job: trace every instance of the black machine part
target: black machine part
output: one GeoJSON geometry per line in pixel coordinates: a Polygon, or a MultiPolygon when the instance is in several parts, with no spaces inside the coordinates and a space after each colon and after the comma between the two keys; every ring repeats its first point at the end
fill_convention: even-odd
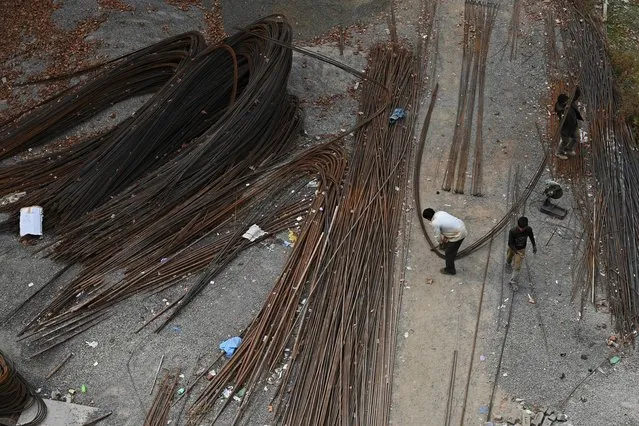
{"type": "Polygon", "coordinates": [[[563,190],[560,185],[556,182],[548,179],[545,183],[544,195],[546,196],[545,200],[543,204],[540,208],[541,212],[550,216],[554,217],[558,219],[564,219],[569,211],[550,202],[551,199],[560,199],[563,195],[563,190]]]}

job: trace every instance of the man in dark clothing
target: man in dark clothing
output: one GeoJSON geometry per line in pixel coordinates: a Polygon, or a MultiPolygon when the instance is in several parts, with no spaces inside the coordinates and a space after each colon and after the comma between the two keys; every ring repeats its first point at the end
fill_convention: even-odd
{"type": "Polygon", "coordinates": [[[578,86],[575,91],[575,96],[570,106],[568,106],[569,98],[566,94],[560,94],[555,105],[555,111],[560,121],[565,113],[566,115],[560,131],[561,139],[557,151],[555,155],[559,158],[565,160],[570,156],[575,156],[574,147],[579,138],[578,125],[578,121],[584,121],[577,107],[576,103],[580,96],[580,90],[578,86]]]}
{"type": "Polygon", "coordinates": [[[528,226],[528,218],[523,216],[518,219],[517,226],[513,228],[509,231],[507,257],[506,261],[508,265],[512,265],[514,258],[514,263],[510,283],[514,291],[517,291],[517,284],[519,273],[521,269],[521,264],[524,258],[528,238],[530,238],[533,248],[533,253],[537,254],[537,249],[532,228],[528,226]]]}

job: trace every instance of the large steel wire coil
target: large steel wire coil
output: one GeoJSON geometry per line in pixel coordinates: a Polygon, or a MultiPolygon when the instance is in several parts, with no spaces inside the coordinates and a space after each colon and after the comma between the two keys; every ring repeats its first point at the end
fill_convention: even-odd
{"type": "Polygon", "coordinates": [[[0,425],[15,425],[17,420],[22,412],[34,404],[37,404],[36,416],[28,422],[20,424],[23,426],[34,426],[42,422],[46,416],[47,410],[42,398],[38,397],[30,386],[23,377],[19,374],[10,360],[0,351],[0,425]]]}

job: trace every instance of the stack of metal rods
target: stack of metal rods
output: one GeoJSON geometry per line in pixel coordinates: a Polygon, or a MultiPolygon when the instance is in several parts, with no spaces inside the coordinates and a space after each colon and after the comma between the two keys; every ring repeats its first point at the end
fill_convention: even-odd
{"type": "MultiPolygon", "coordinates": [[[[228,44],[206,49],[190,61],[186,67],[174,75],[131,119],[124,122],[100,141],[98,152],[67,176],[59,176],[47,186],[30,192],[22,203],[41,205],[47,212],[49,230],[62,223],[66,224],[81,218],[83,214],[103,204],[113,196],[149,172],[154,171],[171,160],[179,150],[223,119],[250,78],[250,73],[255,71],[241,50],[250,48],[259,38],[240,33],[227,40],[228,44]]],[[[8,226],[17,221],[16,214],[8,226]]],[[[286,64],[277,63],[286,68],[286,64]]]]}
{"type": "Polygon", "coordinates": [[[240,421],[254,391],[266,374],[280,363],[287,347],[291,349],[291,366],[287,369],[275,400],[277,422],[285,424],[337,424],[344,421],[357,424],[387,424],[388,420],[400,283],[395,278],[395,253],[407,178],[407,163],[412,151],[413,116],[404,122],[388,124],[391,106],[402,105],[412,111],[417,99],[416,62],[410,53],[402,48],[379,45],[371,50],[368,77],[384,85],[364,83],[360,110],[374,119],[357,131],[353,156],[343,188],[338,186],[345,164],[333,168],[322,186],[287,266],[254,322],[248,329],[241,346],[228,363],[195,401],[190,410],[190,424],[199,424],[211,416],[215,418],[225,406],[215,407],[220,393],[230,384],[248,389],[234,423],[240,421]],[[384,115],[377,114],[380,105],[385,105],[384,115]]]}
{"type": "MultiPolygon", "coordinates": [[[[497,14],[499,5],[495,4],[483,8],[487,11],[480,16],[479,28],[480,34],[479,58],[478,71],[479,75],[478,82],[478,96],[477,101],[478,105],[477,120],[475,132],[475,146],[473,158],[473,169],[471,183],[471,193],[474,197],[482,195],[482,183],[483,133],[484,98],[486,75],[486,66],[488,54],[490,38],[497,14]]],[[[464,164],[463,173],[458,174],[458,184],[463,192],[465,177],[462,175],[465,174],[466,167],[464,164]],[[460,183],[460,176],[463,176],[460,183]]],[[[517,23],[520,17],[517,15],[517,23]]]]}
{"type": "Polygon", "coordinates": [[[473,188],[472,195],[481,195],[481,163],[483,148],[483,138],[482,129],[483,123],[485,72],[490,38],[498,9],[498,4],[473,0],[467,0],[465,4],[462,70],[460,74],[460,88],[458,100],[457,117],[442,188],[447,191],[451,191],[456,175],[455,192],[460,193],[464,192],[469,156],[469,151],[476,100],[478,106],[476,136],[472,181],[473,188]],[[476,99],[477,91],[479,95],[476,99]]]}
{"type": "Polygon", "coordinates": [[[12,362],[0,351],[0,421],[7,421],[14,420],[16,423],[22,412],[36,403],[37,407],[36,416],[28,422],[22,425],[35,426],[43,421],[47,414],[47,408],[42,399],[35,393],[31,387],[18,372],[12,362]]]}
{"type": "MultiPolygon", "coordinates": [[[[471,19],[472,11],[476,9],[470,2],[466,1],[464,12],[464,27],[463,44],[462,67],[460,74],[460,87],[458,97],[457,113],[454,132],[443,180],[442,189],[449,192],[452,188],[455,177],[455,173],[457,166],[460,147],[464,132],[467,111],[470,73],[474,49],[471,49],[472,38],[471,29],[471,19]]],[[[474,98],[472,104],[474,107],[474,98]]]]}
{"type": "Polygon", "coordinates": [[[610,305],[616,328],[621,333],[628,334],[635,330],[639,319],[639,282],[636,277],[639,273],[639,234],[636,230],[637,214],[639,207],[639,159],[636,148],[637,144],[627,124],[623,122],[619,113],[619,95],[615,89],[613,70],[606,52],[606,44],[600,24],[586,13],[587,7],[578,3],[566,9],[566,26],[563,33],[566,53],[582,90],[582,102],[587,106],[588,132],[590,152],[584,159],[584,173],[579,176],[575,190],[586,238],[583,257],[575,278],[575,291],[585,300],[592,302],[600,295],[605,295],[610,305]]]}
{"type": "MultiPolygon", "coordinates": [[[[310,208],[300,235],[279,279],[265,301],[262,309],[244,334],[242,344],[222,370],[216,375],[196,401],[190,411],[191,422],[194,423],[206,416],[216,403],[218,397],[229,383],[243,384],[247,389],[245,401],[249,399],[259,379],[268,371],[274,368],[281,359],[285,349],[292,339],[291,335],[297,331],[296,320],[301,326],[303,319],[298,317],[297,311],[303,296],[312,297],[313,290],[307,288],[306,283],[316,275],[321,260],[325,253],[327,241],[326,236],[330,231],[333,213],[338,205],[339,186],[346,169],[346,158],[342,150],[332,145],[315,148],[323,150],[320,157],[323,165],[318,194],[310,208]]],[[[299,348],[293,348],[294,357],[299,348]]]]}
{"type": "Polygon", "coordinates": [[[510,60],[512,61],[515,57],[517,53],[518,47],[518,39],[521,15],[522,0],[513,0],[513,10],[511,16],[511,20],[508,31],[508,42],[511,46],[510,51],[510,60]]]}
{"type": "MultiPolygon", "coordinates": [[[[316,419],[331,424],[342,422],[371,425],[388,423],[395,337],[395,304],[399,302],[400,282],[394,279],[397,240],[407,176],[406,165],[412,149],[412,120],[390,127],[385,116],[378,116],[371,124],[356,134],[355,148],[338,210],[329,237],[325,260],[314,285],[316,296],[308,302],[307,324],[301,337],[304,347],[291,371],[290,395],[283,395],[285,404],[280,406],[278,417],[284,424],[303,424],[316,419]]],[[[370,53],[369,74],[372,79],[383,83],[391,90],[391,105],[415,106],[417,96],[416,65],[411,53],[379,44],[370,53]]],[[[375,86],[365,84],[360,109],[367,115],[389,100],[386,92],[375,86]]]]}
{"type": "MultiPolygon", "coordinates": [[[[110,141],[121,136],[125,129],[133,125],[133,117],[126,119],[116,127],[60,149],[54,146],[56,137],[70,131],[115,103],[141,95],[160,91],[172,77],[184,71],[191,61],[204,47],[203,39],[198,33],[188,33],[167,39],[133,53],[114,60],[97,68],[96,75],[90,76],[87,80],[46,101],[27,113],[8,121],[0,127],[0,160],[34,147],[49,144],[52,154],[0,167],[0,195],[21,191],[33,192],[32,202],[40,204],[51,197],[48,193],[53,193],[78,178],[79,170],[90,163],[105,149],[109,149],[110,141]]],[[[4,228],[15,224],[15,219],[5,224],[4,228]]],[[[8,212],[13,206],[7,206],[2,210],[8,212]]]]}
{"type": "Polygon", "coordinates": [[[171,405],[175,396],[179,378],[179,370],[173,370],[175,371],[166,372],[161,382],[159,389],[147,414],[144,422],[144,426],[166,426],[171,405]]]}
{"type": "MultiPolygon", "coordinates": [[[[85,139],[45,157],[38,157],[16,163],[10,166],[0,167],[0,194],[5,195],[23,191],[29,193],[44,187],[58,179],[58,177],[64,178],[68,175],[75,172],[80,166],[90,160],[99,150],[100,141],[107,135],[97,135],[85,139]]],[[[14,207],[7,206],[2,210],[9,211],[14,207]]]]}
{"type": "MultiPolygon", "coordinates": [[[[231,104],[201,136],[177,154],[88,214],[58,226],[60,235],[52,256],[71,263],[83,263],[85,269],[52,300],[21,332],[22,337],[38,342],[38,353],[60,344],[103,319],[113,305],[141,291],[149,292],[164,288],[187,274],[203,270],[204,259],[198,259],[188,252],[207,253],[206,277],[216,274],[250,243],[241,237],[251,224],[260,223],[273,233],[290,226],[296,216],[304,213],[312,201],[312,193],[300,200],[300,189],[317,176],[324,174],[324,164],[334,157],[321,150],[312,150],[290,158],[294,139],[299,132],[301,122],[296,99],[286,94],[286,85],[291,63],[291,29],[282,17],[271,17],[252,25],[229,43],[234,49],[221,47],[202,52],[216,59],[221,51],[226,58],[236,58],[236,64],[229,67],[228,62],[215,60],[219,67],[217,81],[228,80],[231,87],[238,87],[229,97],[231,104]],[[125,279],[114,283],[106,279],[110,273],[127,270],[125,279]],[[170,279],[157,279],[164,272],[173,274],[170,279]]],[[[179,311],[201,288],[202,280],[175,309],[179,311]]],[[[70,192],[69,201],[83,198],[85,189],[71,185],[80,193],[70,192]]],[[[186,70],[182,81],[197,81],[197,77],[188,77],[190,70],[186,70]]],[[[193,61],[195,65],[213,62],[199,57],[193,61]]],[[[208,67],[202,78],[216,71],[208,67]]],[[[136,158],[131,158],[127,165],[136,164],[136,158]]],[[[152,115],[149,122],[158,122],[152,115]]],[[[179,104],[177,97],[172,103],[179,104]]]]}
{"type": "Polygon", "coordinates": [[[92,68],[98,74],[91,77],[84,83],[80,83],[45,101],[30,111],[8,120],[0,126],[0,159],[4,159],[27,149],[45,144],[56,137],[84,122],[116,103],[135,96],[153,92],[164,85],[169,79],[189,66],[191,60],[206,46],[203,37],[194,31],[165,39],[160,42],[109,62],[101,66],[92,68]]]}

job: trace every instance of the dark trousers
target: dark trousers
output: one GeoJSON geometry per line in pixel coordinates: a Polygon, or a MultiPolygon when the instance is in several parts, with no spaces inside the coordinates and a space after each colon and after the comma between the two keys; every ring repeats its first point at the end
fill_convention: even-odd
{"type": "Polygon", "coordinates": [[[446,270],[449,272],[456,273],[455,265],[454,261],[456,257],[460,247],[464,239],[453,242],[447,242],[445,245],[445,252],[446,270]]]}
{"type": "Polygon", "coordinates": [[[574,150],[575,145],[579,138],[579,132],[577,127],[570,136],[566,136],[562,135],[560,141],[558,148],[558,154],[565,154],[574,150]]]}

